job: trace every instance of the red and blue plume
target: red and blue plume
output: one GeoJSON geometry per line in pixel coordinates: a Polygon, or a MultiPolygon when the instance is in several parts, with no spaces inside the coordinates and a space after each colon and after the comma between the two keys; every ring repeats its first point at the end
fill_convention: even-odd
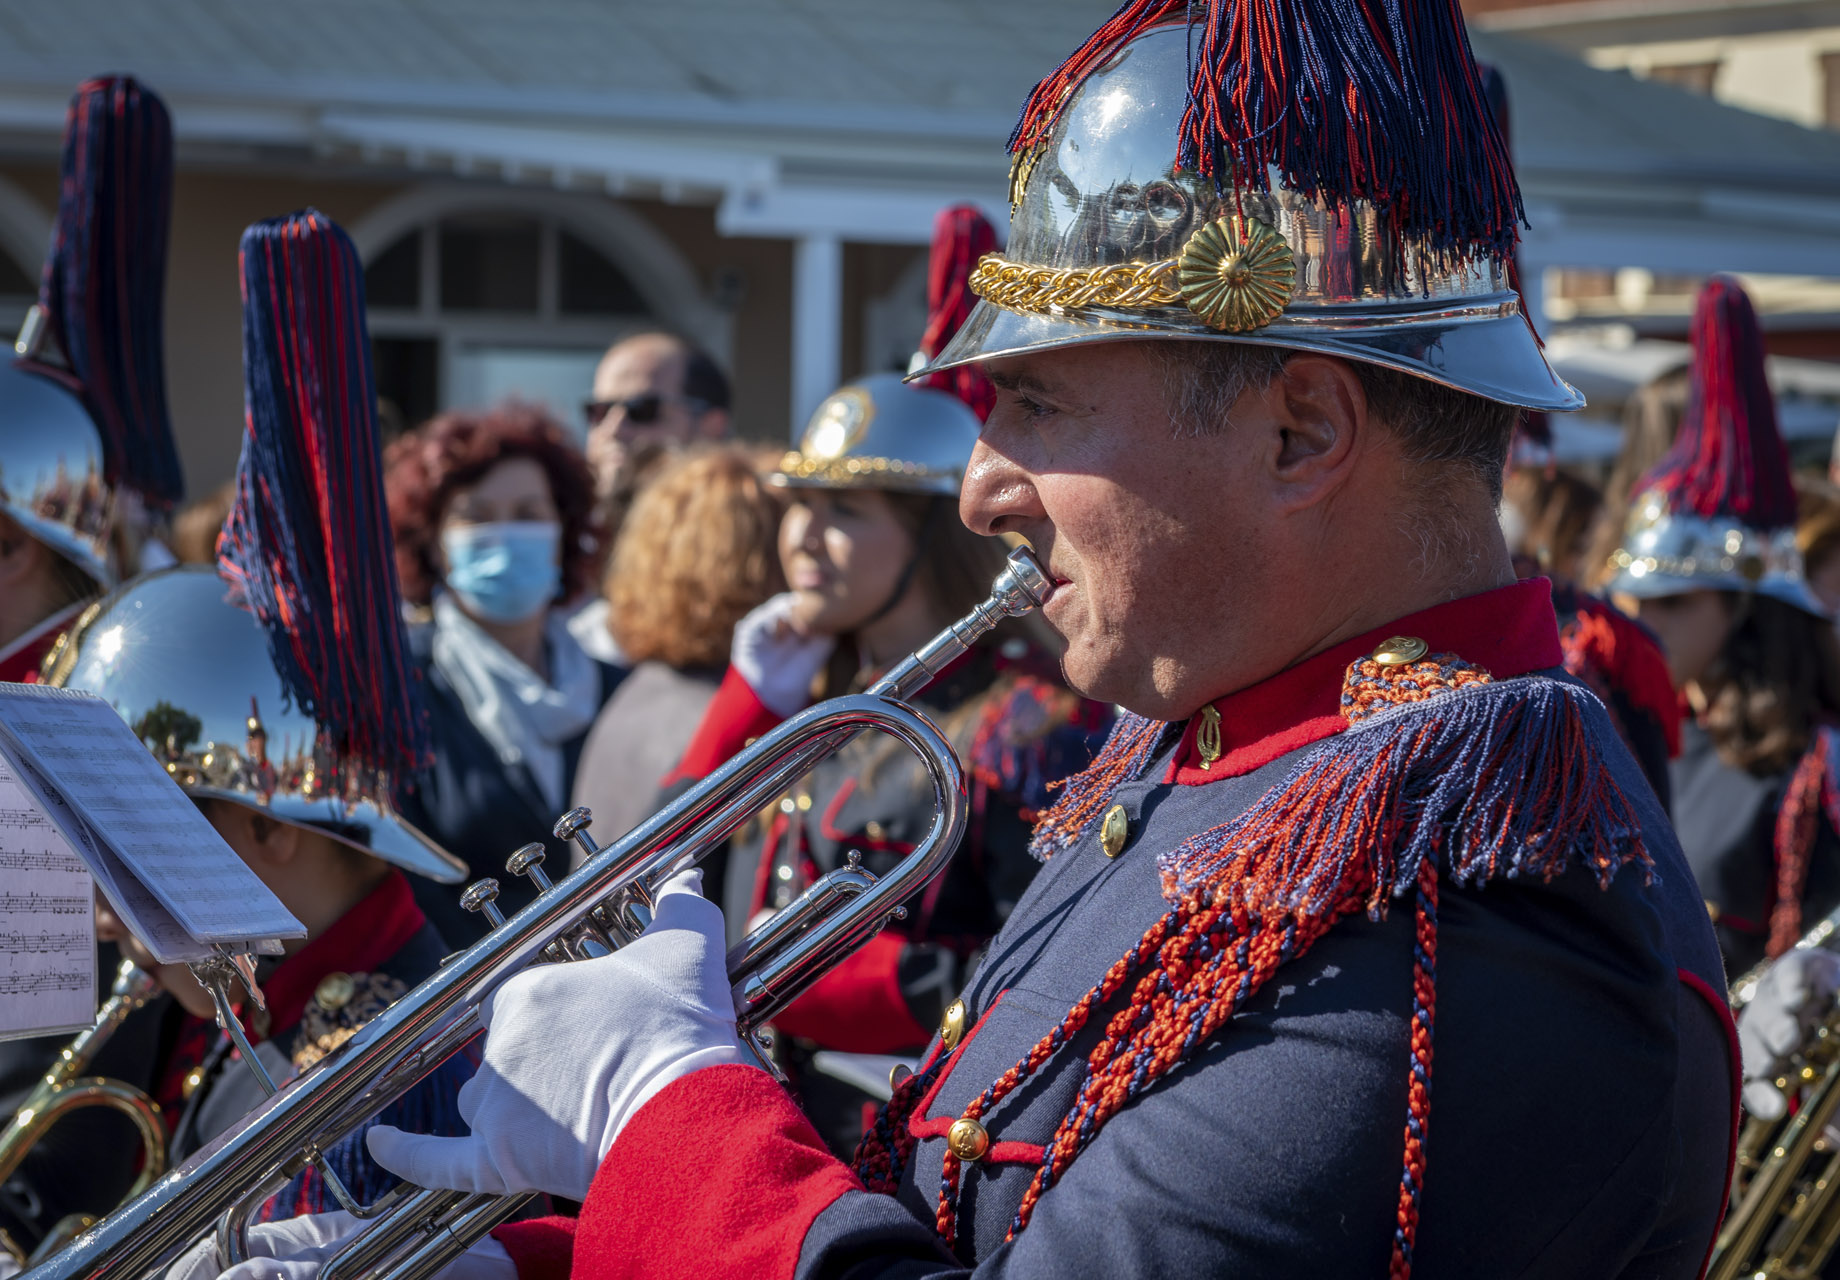
{"type": "MultiPolygon", "coordinates": [[[[930,253],[927,296],[929,317],[919,350],[929,360],[936,358],[968,318],[979,297],[970,289],[969,278],[979,259],[996,249],[996,230],[975,206],[963,204],[946,208],[936,216],[930,253]]],[[[955,394],[982,419],[988,416],[995,403],[995,388],[976,363],[928,375],[918,384],[955,394]]]]}
{"type": "Polygon", "coordinates": [[[219,566],[236,599],[263,624],[277,671],[294,703],[317,720],[340,766],[361,766],[404,778],[421,767],[429,757],[427,730],[408,654],[382,472],[360,259],[346,233],[316,209],[251,225],[241,242],[246,425],[234,503],[218,545],[219,566]]]}
{"type": "Polygon", "coordinates": [[[1674,445],[1639,486],[1662,490],[1673,510],[1706,518],[1731,517],[1760,532],[1788,528],[1796,522],[1796,502],[1787,450],[1778,426],[1774,399],[1766,380],[1764,343],[1755,311],[1743,288],[1730,276],[1715,276],[1701,289],[1691,327],[1693,353],[1688,404],[1674,445]]]}
{"type": "Polygon", "coordinates": [[[80,85],[70,104],[65,133],[58,216],[37,302],[43,337],[54,340],[102,437],[107,480],[134,489],[155,510],[168,510],[184,496],[182,474],[168,414],[163,369],[163,295],[173,184],[173,134],[170,116],[161,98],[128,76],[93,79],[80,85]]]}
{"type": "Polygon", "coordinates": [[[1032,91],[1009,143],[1013,153],[1044,143],[1069,95],[1125,43],[1154,26],[1187,24],[1192,75],[1175,149],[1177,167],[1212,179],[1223,192],[1237,181],[1260,191],[1269,189],[1268,167],[1276,166],[1289,190],[1336,205],[1363,198],[1381,212],[1395,241],[1457,261],[1507,261],[1517,240],[1523,205],[1503,137],[1492,119],[1456,0],[1127,0],[1095,35],[1032,91]]]}

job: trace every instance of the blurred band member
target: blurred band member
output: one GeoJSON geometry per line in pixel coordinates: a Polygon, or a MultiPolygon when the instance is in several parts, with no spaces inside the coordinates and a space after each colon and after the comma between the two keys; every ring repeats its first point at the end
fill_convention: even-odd
{"type": "Polygon", "coordinates": [[[81,84],[71,102],[66,127],[58,215],[38,297],[15,346],[22,358],[0,360],[0,680],[32,680],[47,651],[88,600],[117,579],[125,563],[118,528],[123,511],[165,512],[179,499],[183,488],[165,400],[161,325],[172,174],[172,132],[169,114],[159,97],[129,77],[104,77],[81,84]]]}
{"type": "MultiPolygon", "coordinates": [[[[791,502],[779,526],[778,553],[789,589],[748,614],[735,629],[732,665],[674,777],[677,782],[707,774],[775,723],[817,700],[861,689],[983,599],[1003,564],[1003,543],[973,535],[955,516],[956,498],[979,423],[963,403],[945,392],[906,387],[892,374],[844,387],[819,406],[800,443],[771,476],[791,502]]],[[[973,824],[946,874],[908,906],[908,916],[823,980],[775,1021],[794,1042],[785,1052],[808,1111],[836,1150],[847,1152],[861,1136],[866,1093],[813,1069],[812,1049],[874,1054],[919,1053],[981,948],[999,928],[1040,865],[1028,853],[1029,822],[1047,798],[1047,785],[1089,760],[1109,716],[1063,689],[1054,678],[1053,654],[1036,628],[1011,625],[994,633],[919,696],[919,703],[959,746],[973,772],[973,824]]],[[[883,875],[923,839],[935,815],[931,787],[916,761],[880,735],[868,735],[818,767],[754,828],[737,839],[720,893],[733,934],[790,904],[811,881],[859,852],[870,872],[883,875]]]]}
{"type": "MultiPolygon", "coordinates": [[[[416,905],[406,871],[457,894],[463,866],[400,817],[376,778],[414,765],[420,724],[382,511],[381,475],[366,372],[361,267],[348,238],[318,212],[255,224],[243,236],[245,335],[250,423],[220,565],[175,567],[134,579],[100,600],[55,648],[46,666],[49,683],[98,695],[115,707],[236,852],[308,930],[278,959],[262,959],[256,970],[267,1008],[244,1002],[238,1013],[269,1076],[279,1080],[323,1058],[378,1012],[434,971],[449,948],[416,905]],[[329,485],[311,489],[306,458],[326,460],[329,485]],[[343,344],[322,341],[327,332],[356,335],[343,344]]],[[[166,995],[137,1011],[107,1047],[96,1069],[145,1089],[161,1106],[176,1163],[209,1142],[266,1097],[263,1087],[216,1024],[212,1000],[184,965],[161,965],[105,905],[97,910],[97,932],[154,977],[166,995]]],[[[135,1146],[98,1142],[35,1153],[24,1174],[37,1180],[44,1209],[108,1211],[132,1177],[135,1146]]],[[[454,1097],[471,1067],[455,1058],[388,1109],[463,1133],[454,1097]]],[[[360,1131],[327,1149],[328,1164],[349,1190],[368,1203],[395,1182],[368,1159],[360,1131]]],[[[336,1207],[319,1170],[296,1174],[261,1210],[265,1219],[336,1207]]]]}
{"type": "Polygon", "coordinates": [[[1808,590],[1796,544],[1796,496],[1764,371],[1761,335],[1751,305],[1736,281],[1717,276],[1703,289],[1693,323],[1694,367],[1688,410],[1676,446],[1641,484],[1622,546],[1611,559],[1613,597],[1661,639],[1673,681],[1692,713],[1672,773],[1675,826],[1716,925],[1728,967],[1736,973],[1788,948],[1811,922],[1840,902],[1840,816],[1833,811],[1835,768],[1840,762],[1840,648],[1823,607],[1808,590]]]}
{"type": "MultiPolygon", "coordinates": [[[[462,859],[475,877],[500,877],[507,913],[535,896],[529,881],[502,875],[510,852],[546,834],[567,806],[583,741],[620,673],[590,657],[569,632],[561,607],[586,587],[596,559],[591,480],[585,461],[556,424],[532,406],[509,404],[490,411],[447,413],[390,446],[384,469],[398,562],[408,601],[428,608],[430,623],[410,633],[415,658],[423,673],[435,757],[430,773],[400,799],[405,815],[462,859]]],[[[423,893],[423,908],[456,945],[473,941],[484,928],[445,891],[423,893]]]]}
{"type": "Polygon", "coordinates": [[[582,752],[571,804],[592,809],[594,836],[604,844],[629,830],[657,809],[659,782],[683,754],[726,670],[735,623],[784,586],[776,549],[782,502],[762,478],[749,450],[723,446],[689,454],[671,463],[640,492],[616,542],[604,589],[617,642],[632,668],[597,719],[582,752]]]}
{"type": "Polygon", "coordinates": [[[1658,643],[1650,633],[1609,604],[1591,594],[1578,582],[1589,542],[1602,510],[1602,494],[1585,480],[1557,468],[1523,466],[1510,474],[1504,488],[1502,523],[1519,577],[1546,576],[1551,580],[1565,668],[1592,688],[1607,706],[1622,737],[1665,806],[1672,796],[1668,761],[1680,751],[1680,705],[1658,643]]]}

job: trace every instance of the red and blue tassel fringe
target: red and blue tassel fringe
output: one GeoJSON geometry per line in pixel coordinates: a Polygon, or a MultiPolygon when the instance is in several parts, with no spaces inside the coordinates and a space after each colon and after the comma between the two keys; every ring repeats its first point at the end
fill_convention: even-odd
{"type": "MultiPolygon", "coordinates": [[[[1114,1114],[1205,1045],[1282,965],[1303,954],[1340,919],[1359,912],[1383,916],[1391,899],[1414,896],[1415,921],[1408,1103],[1390,1277],[1410,1276],[1425,1175],[1433,1054],[1439,880],[1475,884],[1501,876],[1555,876],[1576,865],[1590,869],[1602,885],[1631,862],[1653,872],[1635,815],[1606,769],[1581,689],[1540,677],[1500,684],[1449,654],[1394,668],[1365,660],[1350,667],[1342,706],[1351,728],[1311,749],[1283,782],[1234,820],[1187,841],[1161,860],[1165,893],[1174,904],[1038,1044],[967,1107],[966,1117],[984,1116],[1046,1064],[1123,991],[1131,992],[1089,1055],[1077,1099],[1052,1138],[1009,1230],[1010,1239],[1027,1227],[1036,1204],[1114,1114]]],[[[1122,716],[1106,749],[1043,822],[1057,821],[1048,847],[1065,849],[1122,780],[1142,773],[1168,726],[1122,716]]],[[[858,1151],[858,1166],[871,1190],[893,1190],[913,1149],[906,1118],[927,1086],[918,1076],[897,1093],[858,1151]]],[[[935,1226],[948,1246],[955,1243],[962,1164],[946,1151],[935,1226]]],[[[943,1064],[936,1059],[923,1076],[933,1079],[943,1064]]]]}
{"type": "Polygon", "coordinates": [[[1766,950],[1771,959],[1791,949],[1803,934],[1802,900],[1813,851],[1823,818],[1833,830],[1840,831],[1840,730],[1828,725],[1817,726],[1811,742],[1790,775],[1773,833],[1774,872],[1773,897],[1766,950]]]}
{"type": "Polygon", "coordinates": [[[152,510],[168,510],[183,498],[183,477],[167,408],[163,358],[163,299],[173,184],[173,134],[169,112],[158,96],[128,76],[93,79],[80,85],[67,110],[58,216],[38,295],[48,337],[58,345],[103,440],[106,479],[137,491],[152,510]]]}
{"type": "Polygon", "coordinates": [[[271,656],[293,702],[319,722],[337,762],[404,777],[421,768],[430,754],[427,730],[409,657],[382,477],[360,260],[347,235],[320,212],[308,211],[251,225],[241,243],[247,423],[233,506],[218,545],[220,572],[268,632],[271,656]]]}
{"type": "Polygon", "coordinates": [[[1493,122],[1456,0],[1128,0],[1090,39],[1032,91],[1010,140],[1012,153],[1044,142],[1072,91],[1129,40],[1155,26],[1182,23],[1189,27],[1192,74],[1175,153],[1178,167],[1214,179],[1216,187],[1269,190],[1269,167],[1277,168],[1289,190],[1336,205],[1363,198],[1384,214],[1393,240],[1445,265],[1482,259],[1508,262],[1523,218],[1521,198],[1501,132],[1493,122]]]}
{"type": "MultiPolygon", "coordinates": [[[[939,354],[967,320],[978,299],[969,286],[970,275],[980,259],[997,248],[996,229],[974,205],[954,205],[936,215],[930,255],[927,294],[929,318],[918,349],[929,361],[939,354]]],[[[977,363],[931,374],[917,384],[949,392],[964,401],[982,420],[987,418],[995,403],[996,389],[977,363]]]]}
{"type": "Polygon", "coordinates": [[[1728,276],[1713,276],[1701,290],[1690,329],[1693,355],[1687,408],[1673,446],[1639,486],[1662,490],[1674,510],[1706,518],[1733,517],[1755,530],[1768,531],[1792,527],[1798,513],[1790,466],[1766,375],[1762,334],[1754,309],[1740,283],[1728,276]]]}

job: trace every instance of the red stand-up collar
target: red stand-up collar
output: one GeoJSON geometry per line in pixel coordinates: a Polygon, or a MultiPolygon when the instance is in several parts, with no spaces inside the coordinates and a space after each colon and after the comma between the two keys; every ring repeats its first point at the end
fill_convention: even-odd
{"type": "Polygon", "coordinates": [[[374,973],[392,958],[425,925],[425,916],[416,903],[407,878],[401,871],[393,868],[379,885],[320,935],[282,962],[262,987],[269,1006],[271,1035],[279,1035],[296,1025],[320,982],[332,972],[374,973]]]}
{"type": "Polygon", "coordinates": [[[1562,659],[1549,579],[1535,577],[1406,616],[1340,643],[1257,684],[1213,701],[1220,716],[1221,757],[1204,770],[1195,743],[1199,717],[1191,718],[1166,780],[1194,786],[1246,774],[1293,750],[1343,731],[1348,726],[1339,711],[1345,668],[1393,636],[1414,636],[1427,642],[1431,654],[1453,653],[1503,679],[1560,666],[1562,659]]]}

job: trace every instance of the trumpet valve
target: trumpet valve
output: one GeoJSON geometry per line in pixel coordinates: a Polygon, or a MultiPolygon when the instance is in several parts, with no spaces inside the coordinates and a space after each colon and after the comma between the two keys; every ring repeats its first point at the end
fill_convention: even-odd
{"type": "Polygon", "coordinates": [[[508,874],[528,876],[539,892],[549,890],[552,882],[541,867],[546,857],[546,848],[541,842],[532,842],[521,847],[512,854],[505,865],[508,874]]]}
{"type": "Polygon", "coordinates": [[[467,911],[482,914],[494,930],[505,923],[505,915],[495,904],[501,887],[496,879],[485,878],[469,886],[462,894],[461,905],[467,911]]]}
{"type": "Polygon", "coordinates": [[[553,828],[553,833],[556,838],[563,841],[574,840],[588,859],[600,853],[601,848],[588,832],[592,819],[592,811],[586,807],[577,807],[570,810],[557,820],[553,828]]]}

